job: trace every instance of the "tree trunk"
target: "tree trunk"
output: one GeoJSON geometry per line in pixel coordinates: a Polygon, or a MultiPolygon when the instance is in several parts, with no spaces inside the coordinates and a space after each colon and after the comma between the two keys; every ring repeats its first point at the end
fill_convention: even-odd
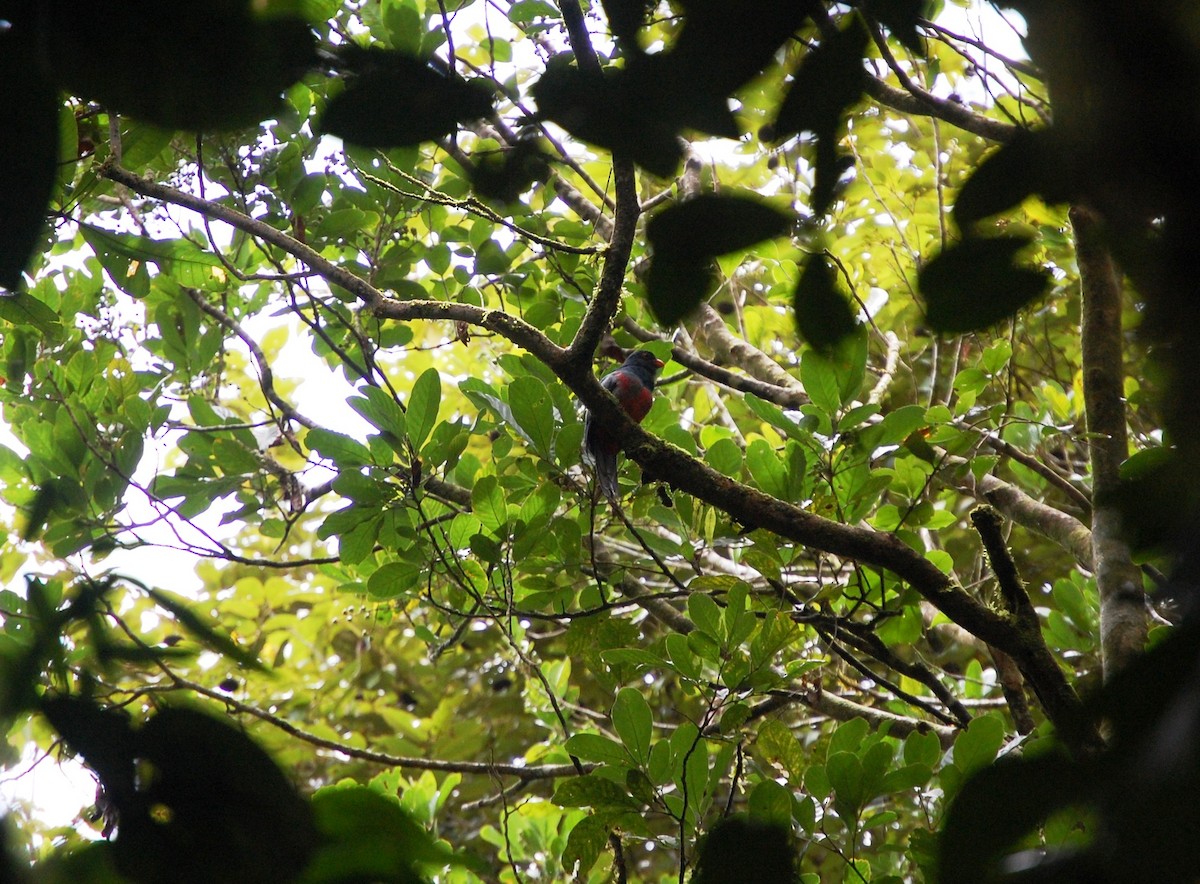
{"type": "Polygon", "coordinates": [[[1125,409],[1121,314],[1121,275],[1099,237],[1100,220],[1090,209],[1077,205],[1069,211],[1076,239],[1078,265],[1081,277],[1083,382],[1091,466],[1093,503],[1092,538],[1093,561],[1100,599],[1100,634],[1103,669],[1106,680],[1143,650],[1147,632],[1147,615],[1141,575],[1122,536],[1119,513],[1108,504],[1108,495],[1117,488],[1119,467],[1128,455],[1125,409]]]}

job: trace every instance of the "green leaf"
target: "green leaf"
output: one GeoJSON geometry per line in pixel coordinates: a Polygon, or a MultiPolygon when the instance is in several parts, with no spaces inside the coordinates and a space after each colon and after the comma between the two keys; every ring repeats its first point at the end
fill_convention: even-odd
{"type": "Polygon", "coordinates": [[[472,508],[484,528],[498,537],[502,535],[508,523],[507,510],[504,493],[499,485],[497,477],[493,475],[479,477],[472,491],[472,508]]]}
{"type": "Polygon", "coordinates": [[[707,740],[695,733],[694,728],[687,730],[681,727],[676,733],[680,740],[672,739],[674,752],[677,758],[683,760],[684,776],[680,786],[687,789],[687,809],[700,817],[709,797],[709,778],[710,772],[707,740]]]}
{"type": "Polygon", "coordinates": [[[1005,731],[1002,719],[997,713],[974,718],[965,731],[961,732],[955,741],[953,751],[954,765],[967,775],[985,766],[993,760],[1004,741],[1005,731]]]}
{"type": "Polygon", "coordinates": [[[622,745],[600,734],[588,733],[580,733],[572,736],[565,742],[564,747],[569,754],[582,760],[628,767],[631,761],[629,754],[622,745]]]}
{"type": "Polygon", "coordinates": [[[841,397],[835,364],[828,358],[814,350],[806,350],[801,356],[801,380],[805,390],[813,404],[830,417],[836,415],[841,404],[841,397]]]}
{"type": "Polygon", "coordinates": [[[428,63],[405,53],[374,48],[364,49],[352,45],[342,47],[340,66],[350,74],[345,90],[331,99],[321,119],[321,130],[363,147],[385,148],[416,145],[454,133],[459,124],[482,118],[492,112],[490,91],[479,82],[468,82],[437,69],[428,63]]]}
{"type": "Polygon", "coordinates": [[[602,651],[600,657],[606,663],[613,666],[626,665],[641,667],[661,667],[667,664],[665,660],[652,652],[637,648],[617,648],[609,650],[602,651]]]}
{"type": "Polygon", "coordinates": [[[869,726],[864,718],[854,718],[839,725],[829,741],[828,755],[844,752],[854,753],[862,750],[864,741],[869,733],[869,726]]]}
{"type": "Polygon", "coordinates": [[[509,19],[513,24],[525,26],[539,18],[548,18],[554,20],[561,20],[561,14],[557,8],[546,0],[516,0],[509,9],[509,19]]]}
{"type": "Polygon", "coordinates": [[[559,783],[555,789],[553,801],[561,807],[582,807],[611,808],[634,810],[640,809],[641,803],[634,800],[624,788],[609,778],[593,774],[587,774],[582,776],[569,778],[559,783]]]}
{"type": "Polygon", "coordinates": [[[440,374],[436,368],[430,368],[421,374],[416,381],[410,394],[406,416],[409,439],[416,450],[420,450],[436,424],[441,404],[441,387],[440,374]]]}
{"type": "Polygon", "coordinates": [[[933,767],[937,765],[942,755],[941,745],[937,735],[931,732],[925,733],[914,731],[904,740],[903,755],[906,764],[921,764],[933,767]]]}
{"type": "Polygon", "coordinates": [[[858,323],[846,297],[838,288],[836,272],[825,254],[817,253],[809,256],[796,288],[793,305],[800,334],[809,344],[821,353],[829,353],[857,329],[858,323]]]}
{"type": "Polygon", "coordinates": [[[872,449],[884,446],[898,444],[918,430],[929,425],[925,408],[918,405],[906,405],[888,413],[874,429],[865,431],[862,435],[865,444],[869,440],[872,449]]]}
{"type": "Polygon", "coordinates": [[[611,714],[614,728],[632,757],[641,764],[645,765],[648,761],[652,734],[652,713],[647,701],[638,690],[626,687],[619,692],[613,706],[611,714]]]}
{"type": "Polygon", "coordinates": [[[704,455],[705,462],[716,471],[728,476],[735,477],[741,469],[742,461],[742,451],[731,438],[721,438],[708,447],[704,455]]]}
{"type": "Polygon", "coordinates": [[[428,573],[428,563],[415,560],[403,560],[384,564],[371,575],[367,582],[368,593],[374,598],[387,599],[406,596],[424,583],[424,579],[428,573]]]}
{"type": "Polygon", "coordinates": [[[774,449],[765,439],[759,437],[752,440],[746,448],[746,465],[756,485],[765,493],[785,500],[788,488],[788,476],[787,469],[774,449]]]}
{"type": "MultiPolygon", "coordinates": [[[[14,294],[0,296],[0,319],[17,327],[23,326],[35,329],[46,339],[51,341],[59,339],[63,333],[63,327],[58,314],[41,301],[28,292],[18,292],[14,294]]],[[[10,367],[8,372],[11,377],[19,373],[10,367]]],[[[23,358],[25,353],[15,354],[23,358]]],[[[25,369],[21,368],[18,372],[23,373],[25,369]]]]}
{"type": "Polygon", "coordinates": [[[305,443],[308,448],[333,461],[341,468],[352,468],[362,466],[372,462],[369,450],[357,440],[343,434],[321,428],[313,428],[308,431],[305,437],[305,443]]]}
{"type": "Polygon", "coordinates": [[[186,238],[160,240],[129,234],[120,234],[87,224],[81,224],[80,229],[84,238],[98,255],[118,255],[130,262],[154,263],[165,273],[169,274],[182,285],[197,288],[202,287],[214,279],[214,268],[224,267],[217,256],[201,249],[186,238]]]}
{"type": "Polygon", "coordinates": [[[752,790],[747,801],[750,819],[755,822],[790,828],[792,820],[792,795],[790,790],[773,780],[768,779],[759,782],[752,790]]]}
{"type": "Polygon", "coordinates": [[[1018,311],[1043,293],[1049,283],[1049,276],[1044,270],[1012,266],[1015,255],[1032,242],[1027,237],[1002,236],[983,239],[966,239],[946,249],[923,267],[918,277],[919,287],[926,300],[926,315],[930,325],[940,332],[965,333],[984,329],[1014,316],[1018,311]]]}
{"type": "Polygon", "coordinates": [[[564,870],[572,873],[578,864],[579,874],[585,879],[607,846],[608,842],[609,826],[603,817],[593,815],[585,817],[573,826],[567,839],[567,843],[562,856],[564,870]]]}
{"type": "Polygon", "coordinates": [[[698,629],[719,640],[724,637],[725,633],[723,626],[721,609],[711,597],[701,592],[694,592],[688,596],[687,606],[689,617],[698,629]]]}
{"type": "Polygon", "coordinates": [[[853,752],[841,751],[831,754],[826,763],[826,773],[835,795],[835,805],[840,815],[848,820],[857,816],[867,796],[864,787],[864,772],[860,760],[853,752]]]}
{"type": "Polygon", "coordinates": [[[508,389],[509,406],[518,429],[538,454],[544,457],[549,457],[556,426],[554,416],[553,406],[545,384],[536,377],[522,376],[514,379],[508,389]]]}
{"type": "Polygon", "coordinates": [[[391,394],[378,387],[366,386],[361,390],[362,396],[349,398],[346,403],[375,427],[396,440],[404,440],[407,434],[407,425],[406,416],[391,394]]]}
{"type": "Polygon", "coordinates": [[[318,841],[319,851],[301,880],[305,884],[330,884],[351,880],[376,880],[414,883],[424,879],[421,867],[441,870],[449,866],[470,868],[478,874],[483,867],[439,841],[404,810],[396,800],[365,786],[337,785],[318,790],[312,797],[311,803],[321,837],[318,841]]]}
{"type": "Polygon", "coordinates": [[[692,651],[687,636],[676,633],[672,633],[665,638],[665,645],[673,667],[682,675],[693,680],[698,680],[702,674],[702,667],[700,662],[692,651]]]}
{"type": "Polygon", "coordinates": [[[1168,447],[1155,447],[1144,449],[1135,453],[1121,463],[1119,470],[1119,476],[1122,481],[1131,482],[1151,478],[1159,471],[1174,465],[1178,456],[1174,450],[1168,447]]]}

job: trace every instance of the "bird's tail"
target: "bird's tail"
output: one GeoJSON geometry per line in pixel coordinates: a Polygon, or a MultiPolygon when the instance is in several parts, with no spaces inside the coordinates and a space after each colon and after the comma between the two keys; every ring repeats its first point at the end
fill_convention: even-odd
{"type": "Polygon", "coordinates": [[[617,453],[601,450],[593,452],[593,468],[597,483],[604,496],[610,500],[618,499],[617,462],[617,453]]]}

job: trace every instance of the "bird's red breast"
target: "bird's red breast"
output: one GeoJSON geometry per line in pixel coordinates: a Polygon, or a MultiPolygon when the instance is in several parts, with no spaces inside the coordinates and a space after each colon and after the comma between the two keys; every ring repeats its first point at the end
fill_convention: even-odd
{"type": "Polygon", "coordinates": [[[633,374],[628,372],[615,372],[614,378],[613,392],[627,414],[636,422],[641,422],[649,411],[653,403],[653,397],[652,390],[633,374]]]}

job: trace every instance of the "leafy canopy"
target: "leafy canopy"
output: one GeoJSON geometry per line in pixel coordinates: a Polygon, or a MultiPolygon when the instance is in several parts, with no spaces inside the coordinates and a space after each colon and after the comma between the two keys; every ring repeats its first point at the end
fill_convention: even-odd
{"type": "MultiPolygon", "coordinates": [[[[1113,126],[1180,137],[1122,90],[1097,105],[1078,98],[1083,75],[1106,71],[1109,31],[1056,42],[1077,20],[1025,3],[1033,60],[968,37],[962,4],[719,2],[302,2],[48,3],[2,8],[0,110],[12,121],[0,137],[0,326],[4,355],[1,548],[0,705],[10,763],[29,745],[78,755],[100,779],[96,844],[12,813],[45,880],[349,880],[740,880],[750,862],[777,880],[985,880],[1010,852],[1036,845],[1094,870],[1121,850],[1107,778],[1137,780],[1139,726],[1110,707],[1186,657],[1188,632],[1089,707],[1078,696],[1100,681],[1099,602],[1089,527],[1094,506],[1080,330],[1080,263],[1064,203],[1093,205],[1140,294],[1125,293],[1124,325],[1166,337],[1187,200],[1142,171],[1139,138],[1093,138],[1113,126]],[[639,429],[596,384],[595,373],[637,346],[668,362],[653,408],[639,429]],[[618,430],[625,449],[619,507],[598,501],[580,464],[581,404],[618,430]],[[1118,722],[1116,754],[1097,756],[1099,716],[1118,722]]],[[[1188,378],[1185,360],[1150,363],[1140,340],[1115,365],[1132,452],[1128,477],[1163,496],[1196,497],[1162,442],[1165,425],[1187,446],[1188,414],[1159,405],[1188,378]]],[[[1179,525],[1163,518],[1141,539],[1160,554],[1179,525]]],[[[1144,722],[1170,712],[1167,689],[1146,701],[1144,722]]]]}

